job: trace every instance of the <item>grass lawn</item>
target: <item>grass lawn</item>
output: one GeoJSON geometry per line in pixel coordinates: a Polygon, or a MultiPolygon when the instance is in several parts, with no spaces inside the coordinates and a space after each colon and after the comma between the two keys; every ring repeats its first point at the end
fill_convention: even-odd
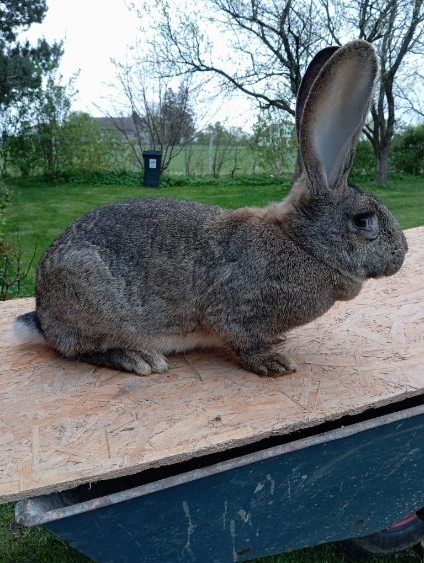
{"type": "MultiPolygon", "coordinates": [[[[234,208],[249,205],[265,206],[268,202],[280,200],[289,190],[289,181],[254,178],[237,178],[232,181],[228,179],[190,181],[189,185],[162,188],[155,190],[138,187],[109,186],[92,186],[73,184],[46,185],[33,179],[9,181],[9,185],[13,191],[12,202],[8,212],[7,225],[8,240],[19,239],[24,257],[24,262],[28,263],[35,249],[35,260],[19,294],[24,297],[34,294],[35,271],[40,255],[65,227],[87,211],[95,207],[119,200],[160,196],[194,200],[204,203],[213,203],[229,208],[234,208]]],[[[63,563],[88,561],[69,547],[54,539],[42,529],[23,530],[13,524],[12,505],[0,506],[0,562],[63,563]]],[[[424,183],[422,178],[405,177],[392,180],[391,187],[386,189],[362,181],[362,187],[384,201],[398,218],[404,229],[424,224],[424,183]]],[[[266,563],[340,563],[344,561],[343,556],[331,546],[324,546],[268,559],[266,563]]],[[[410,552],[405,555],[393,557],[386,561],[420,561],[422,556],[410,552]]]]}

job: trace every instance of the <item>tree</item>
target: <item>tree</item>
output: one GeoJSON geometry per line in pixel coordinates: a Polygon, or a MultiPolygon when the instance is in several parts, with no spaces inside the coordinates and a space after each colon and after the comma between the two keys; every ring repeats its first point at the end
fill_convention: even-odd
{"type": "Polygon", "coordinates": [[[47,7],[45,0],[34,0],[30,3],[19,0],[4,0],[0,6],[0,108],[2,145],[1,149],[2,175],[6,175],[8,163],[18,167],[22,175],[26,175],[34,168],[38,156],[35,143],[33,141],[33,124],[32,120],[36,96],[42,86],[43,78],[56,69],[63,52],[62,43],[48,44],[44,39],[40,39],[35,47],[27,41],[21,42],[18,38],[19,34],[34,23],[40,23],[46,15],[47,7]]]}
{"type": "Polygon", "coordinates": [[[115,116],[114,121],[116,127],[126,138],[132,149],[135,161],[141,170],[143,166],[142,152],[147,148],[162,151],[161,172],[167,169],[170,163],[193,139],[195,132],[195,123],[194,114],[191,104],[191,98],[193,93],[187,80],[180,81],[175,90],[166,79],[156,77],[140,62],[133,65],[127,65],[114,62],[121,94],[126,98],[126,104],[124,108],[117,106],[122,103],[116,101],[114,109],[115,116]],[[131,131],[125,126],[128,112],[131,116],[132,127],[131,131]]]}
{"type": "MultiPolygon", "coordinates": [[[[378,184],[387,185],[388,179],[389,152],[395,131],[396,96],[402,93],[401,83],[408,79],[403,70],[407,65],[408,59],[412,56],[418,57],[424,55],[423,30],[424,15],[423,0],[333,0],[321,0],[327,16],[327,26],[335,43],[340,45],[349,34],[373,43],[378,53],[381,69],[374,100],[371,106],[371,119],[365,126],[364,133],[372,144],[376,158],[376,177],[378,184]]],[[[414,81],[419,80],[419,74],[414,73],[414,81]]]]}
{"type": "MultiPolygon", "coordinates": [[[[7,176],[10,157],[9,144],[8,142],[10,137],[11,132],[15,130],[16,124],[16,120],[15,116],[11,110],[11,108],[3,108],[0,112],[0,175],[2,179],[7,176]]],[[[0,203],[1,201],[1,190],[0,192],[0,203]]]]}
{"type": "Polygon", "coordinates": [[[9,156],[9,162],[12,167],[17,168],[23,177],[27,177],[39,167],[41,162],[41,157],[40,144],[32,126],[27,120],[22,120],[14,135],[9,135],[7,141],[7,145],[9,156]]]}
{"type": "Polygon", "coordinates": [[[424,124],[414,127],[409,127],[402,133],[396,135],[393,150],[393,154],[394,160],[397,170],[414,175],[420,175],[424,174],[424,124]]]}
{"type": "MultiPolygon", "coordinates": [[[[293,117],[296,96],[305,66],[319,49],[332,43],[338,45],[354,38],[366,39],[376,46],[381,62],[381,78],[371,110],[371,119],[364,132],[373,145],[377,164],[376,176],[380,183],[387,184],[388,158],[390,145],[394,134],[396,99],[400,93],[400,84],[405,82],[406,60],[423,55],[423,0],[309,0],[305,2],[288,0],[278,3],[273,0],[208,0],[200,13],[185,3],[178,10],[165,0],[160,0],[160,11],[154,8],[159,15],[155,23],[156,35],[152,41],[152,49],[168,75],[209,75],[218,79],[220,91],[236,89],[255,99],[261,108],[274,107],[293,117]],[[227,49],[222,57],[208,36],[212,28],[220,35],[220,42],[227,49]]],[[[146,22],[147,1],[137,11],[146,22]]],[[[414,81],[420,79],[415,68],[414,81]]],[[[155,12],[150,12],[149,17],[155,19],[155,12]]],[[[421,110],[416,102],[415,109],[421,110]]]]}
{"type": "Polygon", "coordinates": [[[44,79],[44,83],[38,89],[33,91],[4,111],[3,146],[3,158],[10,167],[18,170],[22,176],[27,176],[37,170],[42,169],[47,179],[54,179],[63,167],[66,156],[66,152],[70,145],[69,131],[65,131],[64,126],[68,119],[70,110],[71,98],[73,94],[72,83],[65,85],[60,83],[61,78],[53,71],[44,79]]]}
{"type": "Polygon", "coordinates": [[[122,170],[127,156],[127,147],[117,129],[101,129],[97,121],[87,113],[81,112],[72,112],[62,124],[60,134],[60,168],[66,171],[90,170],[88,171],[122,170]]]}
{"type": "Polygon", "coordinates": [[[281,177],[284,167],[291,167],[294,163],[294,157],[296,153],[295,145],[294,124],[287,120],[281,120],[279,114],[274,111],[267,110],[260,113],[254,127],[253,134],[249,143],[252,152],[255,158],[255,162],[265,171],[271,171],[281,177]]]}
{"type": "Polygon", "coordinates": [[[246,143],[246,136],[241,129],[233,127],[227,129],[221,122],[217,122],[213,125],[209,125],[202,131],[197,134],[196,139],[197,145],[208,146],[208,173],[215,177],[219,177],[223,171],[223,167],[232,161],[232,165],[230,173],[233,177],[238,169],[239,148],[246,143]]]}
{"type": "Polygon", "coordinates": [[[35,94],[33,98],[34,104],[33,108],[34,116],[35,129],[41,152],[43,169],[46,179],[50,180],[54,180],[58,175],[60,168],[61,151],[63,146],[63,125],[69,117],[71,105],[71,99],[74,94],[73,84],[75,77],[66,85],[61,84],[61,78],[55,71],[48,76],[44,86],[41,87],[35,94]]]}
{"type": "Polygon", "coordinates": [[[161,138],[162,144],[169,145],[175,144],[179,146],[185,144],[193,138],[195,131],[193,111],[188,102],[189,98],[189,88],[187,84],[181,84],[176,92],[171,88],[166,89],[163,100],[156,113],[156,118],[158,126],[155,129],[155,135],[161,138]]]}
{"type": "Polygon", "coordinates": [[[361,139],[357,144],[354,158],[350,174],[351,177],[356,179],[360,177],[372,177],[375,172],[376,162],[374,151],[372,145],[368,139],[361,139]]]}
{"type": "Polygon", "coordinates": [[[206,74],[218,79],[220,90],[228,91],[237,90],[255,99],[262,108],[275,107],[293,116],[295,111],[295,99],[304,69],[313,55],[325,42],[322,27],[317,23],[315,1],[288,0],[278,3],[271,0],[207,0],[201,11],[191,9],[187,3],[180,8],[172,6],[165,0],[160,0],[146,19],[146,14],[150,9],[149,3],[143,2],[141,7],[135,8],[141,20],[153,19],[157,33],[151,43],[154,55],[164,73],[181,75],[206,74]],[[212,28],[220,35],[220,42],[227,47],[224,57],[220,56],[208,34],[212,28]]]}
{"type": "Polygon", "coordinates": [[[20,0],[4,0],[0,6],[0,108],[7,107],[39,87],[44,73],[56,67],[62,54],[62,43],[48,44],[46,40],[40,39],[36,46],[31,46],[28,41],[22,43],[17,38],[19,33],[34,23],[40,23],[44,18],[47,11],[46,0],[33,0],[27,3],[20,0]]]}
{"type": "Polygon", "coordinates": [[[219,177],[221,173],[224,163],[230,158],[234,145],[232,136],[225,129],[221,123],[218,122],[214,125],[208,127],[209,140],[209,155],[208,159],[209,161],[208,168],[213,177],[219,177]]]}
{"type": "MultiPolygon", "coordinates": [[[[43,39],[39,40],[36,46],[32,46],[28,41],[22,42],[18,40],[19,33],[27,28],[33,23],[40,23],[46,14],[47,8],[45,0],[34,0],[27,2],[20,0],[3,0],[0,4],[0,118],[2,145],[1,152],[2,175],[6,174],[9,157],[20,152],[22,163],[26,158],[26,163],[21,171],[27,173],[30,159],[25,146],[26,137],[20,138],[23,142],[11,148],[8,144],[10,134],[16,127],[16,111],[13,106],[22,103],[41,86],[43,74],[57,67],[62,51],[62,43],[49,44],[43,39]]],[[[14,247],[3,239],[4,212],[9,200],[9,192],[0,185],[0,299],[4,299],[19,290],[20,283],[27,273],[22,268],[22,252],[18,245],[14,247]]]]}
{"type": "Polygon", "coordinates": [[[12,246],[5,238],[6,210],[10,204],[11,196],[10,190],[0,180],[0,300],[4,300],[18,296],[22,283],[28,274],[35,257],[36,247],[32,256],[25,267],[23,263],[23,252],[20,245],[19,239],[14,240],[12,246]]]}

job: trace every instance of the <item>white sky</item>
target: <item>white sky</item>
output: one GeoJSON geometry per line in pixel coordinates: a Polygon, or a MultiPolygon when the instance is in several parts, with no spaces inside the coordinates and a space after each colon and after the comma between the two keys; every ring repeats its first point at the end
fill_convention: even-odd
{"type": "MultiPolygon", "coordinates": [[[[110,110],[107,104],[108,90],[107,84],[114,80],[114,69],[110,57],[124,61],[128,46],[132,45],[138,33],[138,17],[127,9],[124,0],[47,0],[48,12],[42,24],[33,24],[25,34],[31,41],[43,36],[49,41],[64,40],[64,55],[59,70],[66,80],[79,69],[80,73],[76,83],[78,93],[73,105],[73,110],[86,111],[94,115],[100,115],[99,106],[110,110]]],[[[225,121],[229,125],[237,125],[245,129],[251,126],[256,114],[249,100],[239,96],[232,100],[225,100],[225,103],[219,105],[220,113],[211,115],[211,121],[225,121]]]]}

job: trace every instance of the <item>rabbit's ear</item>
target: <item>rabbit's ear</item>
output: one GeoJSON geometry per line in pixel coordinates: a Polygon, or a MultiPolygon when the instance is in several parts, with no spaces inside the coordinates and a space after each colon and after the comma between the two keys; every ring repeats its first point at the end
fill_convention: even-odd
{"type": "Polygon", "coordinates": [[[317,53],[309,64],[302,79],[297,96],[296,103],[296,118],[295,116],[297,139],[299,140],[301,119],[306,101],[312,86],[320,71],[329,58],[340,48],[335,46],[331,46],[321,50],[317,53]]]}
{"type": "Polygon", "coordinates": [[[351,166],[358,138],[362,130],[371,99],[378,66],[375,51],[367,41],[357,40],[337,49],[323,65],[309,90],[300,119],[299,136],[300,150],[305,170],[312,188],[319,190],[343,185],[351,166]]]}

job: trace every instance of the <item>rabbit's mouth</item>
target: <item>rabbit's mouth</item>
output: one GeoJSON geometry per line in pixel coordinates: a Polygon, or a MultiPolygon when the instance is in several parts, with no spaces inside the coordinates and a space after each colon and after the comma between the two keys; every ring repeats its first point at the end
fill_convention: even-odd
{"type": "Polygon", "coordinates": [[[367,277],[372,278],[380,278],[390,276],[395,274],[399,271],[403,264],[406,253],[406,248],[395,248],[391,253],[389,261],[374,265],[374,267],[369,270],[367,277]]]}
{"type": "Polygon", "coordinates": [[[397,248],[393,250],[391,255],[391,259],[386,265],[381,275],[382,276],[390,276],[396,274],[400,269],[403,264],[407,250],[407,245],[405,240],[405,244],[404,248],[397,248]]]}
{"type": "Polygon", "coordinates": [[[391,254],[391,260],[387,264],[384,270],[383,275],[388,276],[392,275],[398,272],[403,264],[406,254],[408,250],[408,244],[405,235],[401,230],[400,236],[400,240],[398,240],[398,244],[391,254]]]}
{"type": "Polygon", "coordinates": [[[382,274],[384,276],[389,276],[393,275],[398,272],[403,264],[405,256],[405,252],[402,250],[397,250],[393,255],[393,259],[387,264],[382,274]]]}

